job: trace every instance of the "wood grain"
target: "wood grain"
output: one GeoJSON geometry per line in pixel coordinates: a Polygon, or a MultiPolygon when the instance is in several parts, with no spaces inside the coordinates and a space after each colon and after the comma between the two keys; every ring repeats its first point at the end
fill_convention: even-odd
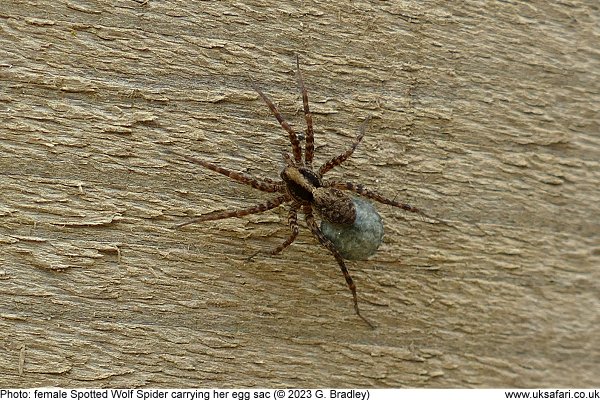
{"type": "Polygon", "coordinates": [[[600,378],[600,239],[599,10],[595,1],[532,2],[515,4],[500,2],[312,2],[56,1],[7,1],[0,11],[0,386],[137,387],[479,387],[598,386],[600,378]],[[277,178],[288,138],[251,87],[254,83],[272,98],[293,126],[303,130],[302,105],[295,78],[295,53],[300,55],[316,130],[316,162],[322,162],[347,148],[365,116],[374,116],[362,144],[338,175],[404,201],[450,223],[447,227],[385,206],[379,208],[386,225],[385,243],[370,261],[348,263],[358,288],[362,312],[379,327],[371,331],[353,314],[351,296],[333,258],[318,246],[303,224],[298,241],[280,256],[246,259],[257,250],[275,248],[288,234],[285,208],[245,218],[211,222],[174,231],[173,224],[207,211],[252,205],[269,197],[184,161],[171,152],[188,154],[255,175],[277,178]]]}

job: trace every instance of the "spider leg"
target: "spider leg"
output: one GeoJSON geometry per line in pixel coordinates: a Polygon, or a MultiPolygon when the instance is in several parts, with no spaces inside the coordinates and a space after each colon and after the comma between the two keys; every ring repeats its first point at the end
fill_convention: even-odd
{"type": "Polygon", "coordinates": [[[180,228],[189,224],[222,219],[233,217],[241,217],[252,214],[260,213],[274,208],[290,200],[289,195],[285,194],[257,205],[245,209],[228,211],[226,210],[219,210],[207,213],[188,221],[174,225],[175,228],[180,228]]]}
{"type": "Polygon", "coordinates": [[[408,204],[395,201],[396,200],[389,199],[375,192],[364,187],[363,185],[350,182],[344,182],[330,181],[326,185],[342,190],[349,190],[354,192],[365,197],[372,199],[381,203],[393,206],[415,213],[431,218],[424,213],[420,210],[408,204]]]}
{"type": "Polygon", "coordinates": [[[288,216],[288,223],[291,230],[291,234],[284,242],[271,252],[271,255],[275,255],[278,254],[288,247],[296,238],[299,232],[299,229],[297,221],[297,215],[298,205],[295,203],[293,203],[290,208],[288,216]]]}
{"type": "Polygon", "coordinates": [[[306,123],[306,133],[305,156],[305,163],[307,167],[312,167],[312,163],[314,154],[314,135],[312,117],[309,108],[307,91],[304,84],[299,64],[299,57],[300,56],[296,55],[297,66],[298,80],[299,86],[302,94],[303,106],[306,123]]]}
{"type": "Polygon", "coordinates": [[[240,183],[249,185],[254,188],[266,192],[283,192],[283,187],[280,182],[267,178],[256,178],[244,173],[234,171],[226,169],[212,163],[199,159],[194,158],[183,154],[177,154],[191,162],[200,165],[213,171],[224,175],[240,183]]]}
{"type": "Polygon", "coordinates": [[[304,206],[303,210],[306,222],[313,235],[316,237],[320,244],[329,250],[335,258],[338,263],[353,297],[354,308],[357,315],[374,330],[375,326],[373,324],[360,314],[355,284],[348,270],[342,257],[332,242],[326,238],[316,223],[310,206],[304,206]]]}
{"type": "Polygon", "coordinates": [[[290,141],[291,143],[295,161],[300,164],[302,159],[301,154],[301,149],[299,140],[296,133],[286,121],[276,107],[268,97],[258,88],[255,85],[254,88],[268,106],[284,130],[288,132],[290,141]]]}
{"type": "MultiPolygon", "coordinates": [[[[274,255],[278,254],[290,245],[296,238],[299,232],[297,221],[297,216],[298,204],[293,202],[289,211],[288,217],[288,221],[291,231],[290,236],[279,246],[269,253],[270,255],[274,255]]],[[[250,261],[256,256],[263,251],[257,251],[248,258],[248,261],[250,261]]]]}
{"type": "Polygon", "coordinates": [[[320,168],[318,172],[319,175],[322,176],[326,173],[346,160],[351,156],[361,141],[364,135],[366,126],[372,117],[368,116],[363,123],[360,128],[359,135],[355,139],[351,147],[343,153],[335,157],[324,164],[320,168]]]}

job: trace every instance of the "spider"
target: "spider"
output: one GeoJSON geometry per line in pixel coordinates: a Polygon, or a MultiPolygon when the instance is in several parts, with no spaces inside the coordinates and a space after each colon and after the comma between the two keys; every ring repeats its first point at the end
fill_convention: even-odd
{"type": "Polygon", "coordinates": [[[274,256],[288,247],[296,238],[299,232],[297,212],[304,214],[306,223],[312,234],[336,259],[349,289],[352,293],[354,309],[357,315],[373,329],[374,325],[361,315],[358,304],[356,286],[346,266],[344,259],[334,245],[323,233],[315,221],[315,212],[322,219],[334,224],[345,226],[352,225],[356,217],[356,210],[351,198],[343,191],[350,191],[382,203],[403,209],[407,211],[424,215],[420,210],[410,205],[387,198],[356,183],[336,181],[324,181],[325,174],[348,159],[353,153],[363,138],[370,116],[361,124],[358,135],[346,151],[324,163],[317,169],[313,168],[314,146],[314,135],[312,115],[309,109],[308,96],[301,73],[298,55],[296,61],[298,83],[301,93],[306,124],[305,143],[305,150],[303,154],[298,135],[286,121],[271,100],[257,87],[253,85],[254,89],[265,102],[283,129],[288,133],[293,154],[283,152],[284,167],[280,175],[281,181],[267,178],[256,178],[247,174],[226,169],[212,163],[185,155],[180,155],[188,161],[194,163],[261,191],[280,194],[276,197],[248,208],[236,210],[220,210],[207,213],[174,226],[178,228],[194,223],[251,215],[273,209],[283,204],[289,203],[288,222],[291,232],[286,240],[269,253],[274,256]]]}

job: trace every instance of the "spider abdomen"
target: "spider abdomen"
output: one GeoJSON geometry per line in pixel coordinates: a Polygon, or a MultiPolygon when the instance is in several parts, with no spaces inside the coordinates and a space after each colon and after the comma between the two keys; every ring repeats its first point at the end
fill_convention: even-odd
{"type": "Polygon", "coordinates": [[[356,208],[351,198],[338,189],[327,187],[321,187],[319,188],[314,188],[312,192],[313,196],[313,205],[323,220],[339,225],[352,225],[356,219],[356,208]]]}
{"type": "Polygon", "coordinates": [[[324,220],[321,221],[321,229],[323,233],[333,243],[344,259],[353,260],[364,260],[374,254],[383,242],[384,230],[382,219],[377,210],[370,202],[359,197],[352,197],[352,202],[354,203],[356,211],[356,220],[352,225],[346,226],[337,225],[324,220]]]}

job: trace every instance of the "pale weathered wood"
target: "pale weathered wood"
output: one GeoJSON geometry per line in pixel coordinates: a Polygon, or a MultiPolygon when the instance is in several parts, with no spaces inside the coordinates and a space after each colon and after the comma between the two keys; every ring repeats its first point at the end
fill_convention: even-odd
{"type": "Polygon", "coordinates": [[[8,1],[0,8],[0,292],[0,386],[196,386],[473,387],[596,386],[600,383],[599,159],[600,56],[598,50],[600,12],[595,1],[505,3],[501,2],[183,2],[8,1]],[[353,314],[350,294],[334,260],[303,228],[298,242],[278,257],[246,260],[254,251],[272,249],[288,235],[285,209],[245,218],[207,223],[175,231],[172,226],[190,216],[211,210],[251,205],[269,197],[170,155],[169,150],[186,153],[257,175],[276,178],[288,139],[251,87],[253,81],[274,99],[293,126],[304,127],[295,76],[294,54],[300,54],[315,121],[318,162],[346,149],[366,115],[375,117],[357,153],[338,174],[408,202],[450,222],[450,226],[432,224],[387,206],[379,207],[387,226],[385,244],[370,261],[348,263],[357,283],[363,313],[379,326],[373,332],[353,314]]]}

